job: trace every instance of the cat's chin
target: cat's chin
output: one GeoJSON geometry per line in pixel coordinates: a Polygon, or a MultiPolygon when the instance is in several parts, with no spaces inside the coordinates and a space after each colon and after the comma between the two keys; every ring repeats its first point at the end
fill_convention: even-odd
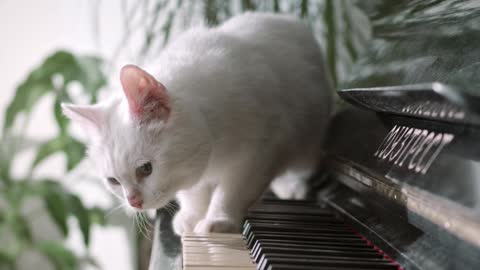
{"type": "Polygon", "coordinates": [[[154,201],[144,205],[142,208],[143,209],[135,209],[138,211],[154,210],[166,207],[168,207],[170,200],[170,199],[167,200],[163,199],[162,200],[154,201]]]}

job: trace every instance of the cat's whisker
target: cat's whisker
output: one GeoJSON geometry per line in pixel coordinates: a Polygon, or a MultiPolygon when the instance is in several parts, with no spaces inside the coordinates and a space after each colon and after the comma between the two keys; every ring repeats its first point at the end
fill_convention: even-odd
{"type": "Polygon", "coordinates": [[[139,232],[143,234],[143,232],[142,228],[138,219],[138,214],[139,213],[135,212],[134,217],[134,224],[135,228],[137,228],[139,232]]]}
{"type": "Polygon", "coordinates": [[[146,226],[144,218],[146,218],[145,217],[142,212],[137,212],[135,216],[139,230],[139,231],[145,239],[147,239],[151,241],[152,239],[148,236],[149,230],[146,226]]]}
{"type": "Polygon", "coordinates": [[[117,211],[126,205],[123,202],[121,203],[117,206],[111,209],[105,214],[105,218],[107,218],[112,215],[115,211],[117,211]]]}
{"type": "Polygon", "coordinates": [[[150,222],[144,214],[143,216],[143,220],[146,236],[145,234],[145,238],[151,241],[152,241],[151,236],[153,231],[153,227],[150,222]]]}
{"type": "Polygon", "coordinates": [[[145,223],[145,228],[149,230],[150,232],[153,227],[153,225],[150,220],[143,211],[141,214],[143,217],[144,225],[145,223]]]}
{"type": "Polygon", "coordinates": [[[169,214],[173,216],[174,215],[175,215],[176,210],[174,205],[173,205],[171,201],[165,205],[164,208],[169,214]]]}

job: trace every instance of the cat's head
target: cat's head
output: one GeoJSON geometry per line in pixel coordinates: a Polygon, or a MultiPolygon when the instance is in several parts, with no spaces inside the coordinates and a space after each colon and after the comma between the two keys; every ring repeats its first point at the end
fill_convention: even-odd
{"type": "Polygon", "coordinates": [[[201,176],[206,166],[210,150],[208,131],[200,115],[190,106],[183,105],[174,98],[165,86],[145,71],[133,65],[127,65],[121,69],[120,80],[122,85],[124,96],[112,99],[107,102],[86,106],[62,104],[64,114],[90,132],[90,140],[88,154],[98,167],[108,189],[136,210],[159,208],[163,206],[172,199],[177,191],[192,186],[201,176]]]}

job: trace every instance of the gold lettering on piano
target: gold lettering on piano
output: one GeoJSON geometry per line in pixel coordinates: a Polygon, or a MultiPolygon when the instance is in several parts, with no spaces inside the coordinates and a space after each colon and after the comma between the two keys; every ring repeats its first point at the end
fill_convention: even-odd
{"type": "Polygon", "coordinates": [[[409,127],[395,125],[390,131],[374,153],[374,156],[380,159],[390,162],[399,167],[404,167],[417,173],[425,174],[433,162],[440,153],[443,148],[451,142],[454,138],[454,134],[436,132],[425,129],[420,129],[409,127]]]}

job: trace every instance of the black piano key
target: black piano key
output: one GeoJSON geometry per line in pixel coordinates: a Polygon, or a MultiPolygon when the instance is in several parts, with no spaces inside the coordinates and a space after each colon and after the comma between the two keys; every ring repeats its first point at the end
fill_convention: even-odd
{"type": "Polygon", "coordinates": [[[270,240],[258,239],[254,244],[252,248],[252,253],[257,247],[257,250],[261,246],[280,246],[278,247],[289,245],[293,247],[297,246],[300,247],[312,247],[310,248],[319,247],[329,247],[333,249],[350,250],[374,250],[373,246],[357,244],[352,244],[333,242],[313,242],[291,241],[274,241],[270,240]]]}
{"type": "Polygon", "coordinates": [[[249,237],[246,238],[247,247],[252,248],[256,241],[263,240],[293,241],[312,242],[333,242],[346,245],[351,244],[361,244],[366,242],[358,237],[339,237],[333,236],[309,235],[287,234],[289,233],[284,234],[258,233],[255,234],[251,233],[249,237]]]}
{"type": "MultiPolygon", "coordinates": [[[[268,267],[264,268],[257,267],[257,269],[264,270],[354,270],[363,269],[361,268],[343,267],[320,266],[301,265],[289,264],[288,264],[270,264],[268,267]]],[[[398,268],[385,268],[385,270],[396,269],[398,268]]],[[[371,269],[369,268],[363,268],[364,269],[371,269]]]]}
{"type": "Polygon", "coordinates": [[[248,226],[270,226],[281,227],[308,228],[327,228],[343,230],[347,230],[348,232],[352,232],[352,230],[343,224],[339,224],[323,222],[308,223],[296,222],[285,222],[277,221],[279,222],[263,221],[264,220],[259,221],[255,220],[256,221],[247,220],[248,226]]]}
{"type": "MultiPolygon", "coordinates": [[[[315,259],[293,258],[285,258],[267,257],[265,260],[260,269],[268,269],[270,265],[277,265],[275,264],[284,265],[288,264],[306,266],[329,267],[341,267],[349,269],[369,269],[392,270],[397,270],[397,266],[389,262],[377,263],[358,261],[331,260],[315,259]]],[[[271,269],[276,270],[275,267],[271,269]]]]}
{"type": "Polygon", "coordinates": [[[280,214],[302,216],[326,217],[332,217],[334,216],[330,213],[320,212],[313,209],[303,209],[299,210],[289,209],[272,209],[272,211],[268,211],[267,209],[257,209],[249,212],[249,215],[259,215],[268,213],[273,214],[280,214]],[[294,211],[299,211],[297,212],[294,211]]]}
{"type": "Polygon", "coordinates": [[[364,262],[368,262],[373,264],[377,264],[378,263],[383,264],[389,261],[387,261],[383,258],[369,258],[347,257],[343,257],[321,256],[315,256],[304,254],[287,255],[281,254],[277,254],[273,253],[273,254],[266,253],[261,255],[264,257],[277,258],[294,258],[313,259],[332,260],[336,261],[340,260],[351,261],[364,262]]]}
{"type": "MultiPolygon", "coordinates": [[[[345,257],[371,258],[383,258],[383,256],[377,252],[361,251],[351,252],[353,251],[342,251],[334,250],[326,248],[327,249],[315,248],[303,248],[281,247],[265,247],[261,249],[261,253],[272,253],[289,255],[290,254],[301,254],[319,256],[345,257]]],[[[253,259],[258,263],[259,257],[253,259]]]]}
{"type": "Polygon", "coordinates": [[[312,208],[306,208],[298,209],[294,207],[284,208],[280,207],[266,208],[260,208],[249,211],[249,214],[253,215],[266,214],[264,213],[277,214],[285,214],[301,216],[311,215],[319,217],[333,217],[333,214],[328,212],[320,211],[318,209],[312,208]]]}
{"type": "Polygon", "coordinates": [[[263,230],[276,231],[282,231],[303,232],[307,232],[311,233],[318,232],[325,232],[334,233],[338,232],[341,233],[352,234],[352,230],[344,226],[333,226],[321,224],[313,225],[288,224],[278,223],[272,223],[254,222],[250,221],[245,225],[243,230],[243,234],[246,235],[252,230],[259,231],[263,230]]]}
{"type": "Polygon", "coordinates": [[[299,225],[299,224],[307,226],[320,225],[330,226],[335,227],[346,227],[346,226],[343,222],[339,222],[331,219],[332,218],[326,219],[321,219],[309,221],[303,220],[302,219],[296,220],[282,220],[274,219],[276,220],[268,219],[257,218],[251,219],[247,218],[244,224],[253,222],[254,223],[276,224],[293,225],[299,225]]]}
{"type": "Polygon", "coordinates": [[[357,234],[341,220],[336,217],[330,210],[319,208],[314,202],[267,200],[251,208],[246,218],[243,228],[243,234],[252,258],[257,264],[257,269],[270,270],[302,269],[307,270],[311,269],[328,270],[364,269],[399,269],[397,265],[384,258],[384,254],[378,251],[362,237],[357,234]]]}
{"type": "Polygon", "coordinates": [[[281,243],[275,242],[277,243],[257,241],[251,250],[253,257],[256,257],[261,251],[263,249],[267,247],[282,247],[289,248],[287,247],[298,248],[317,248],[333,250],[342,251],[349,251],[353,252],[364,251],[376,253],[378,252],[372,247],[370,246],[362,246],[348,247],[340,245],[332,245],[329,243],[320,243],[310,244],[302,243],[296,242],[298,243],[287,242],[281,243]]]}
{"type": "Polygon", "coordinates": [[[270,230],[267,228],[255,228],[255,234],[252,230],[246,235],[247,243],[249,246],[253,244],[255,239],[255,235],[261,233],[273,234],[286,235],[311,236],[319,236],[334,237],[338,236],[340,238],[344,237],[346,238],[350,237],[355,238],[359,237],[345,232],[332,231],[326,230],[319,230],[303,231],[297,232],[293,230],[270,230]]]}
{"type": "Polygon", "coordinates": [[[310,233],[296,232],[274,232],[276,233],[268,232],[251,232],[245,236],[248,248],[251,248],[257,239],[264,239],[272,236],[279,239],[283,237],[284,238],[292,237],[297,239],[301,239],[306,241],[310,241],[307,239],[312,239],[313,242],[317,239],[323,239],[327,238],[340,240],[351,239],[365,241],[358,236],[353,234],[347,235],[348,234],[343,235],[323,233],[318,233],[314,235],[310,233]]]}
{"type": "Polygon", "coordinates": [[[286,220],[288,219],[282,220],[277,219],[279,218],[265,219],[260,218],[257,218],[253,219],[248,219],[244,222],[244,226],[251,222],[257,223],[272,224],[298,225],[307,226],[311,226],[318,225],[334,227],[343,227],[347,226],[342,222],[336,221],[330,220],[332,219],[314,220],[309,221],[303,220],[286,220]]]}
{"type": "Polygon", "coordinates": [[[317,202],[314,200],[305,199],[303,200],[283,199],[281,201],[278,199],[262,199],[262,201],[261,202],[254,205],[253,207],[257,206],[258,205],[277,205],[281,204],[296,205],[316,205],[317,202]]]}
{"type": "Polygon", "coordinates": [[[341,221],[335,220],[334,221],[333,216],[317,215],[301,215],[289,213],[290,214],[280,213],[258,213],[258,214],[249,212],[251,213],[247,213],[246,219],[255,219],[257,218],[263,220],[302,220],[307,222],[312,221],[318,221],[322,220],[327,221],[334,223],[341,223],[341,221]]]}
{"type": "Polygon", "coordinates": [[[283,259],[283,262],[291,263],[295,262],[298,269],[310,269],[307,267],[321,267],[323,270],[323,267],[332,267],[332,264],[336,264],[335,269],[344,269],[346,264],[341,264],[337,262],[350,262],[349,269],[397,269],[395,265],[383,259],[373,259],[341,257],[312,256],[299,254],[295,255],[272,254],[264,254],[257,265],[257,269],[270,269],[269,265],[277,263],[279,266],[284,264],[278,264],[278,259],[283,259]],[[317,263],[310,263],[315,262],[317,263]]]}
{"type": "Polygon", "coordinates": [[[366,243],[361,239],[344,239],[326,238],[324,239],[320,238],[316,238],[316,241],[303,241],[299,239],[293,238],[285,240],[279,239],[276,236],[275,239],[267,238],[269,239],[258,239],[254,244],[254,245],[258,242],[275,244],[276,243],[280,244],[287,243],[293,244],[318,245],[326,245],[334,247],[339,246],[337,247],[354,248],[359,248],[372,249],[374,246],[364,244],[366,243]]]}
{"type": "MultiPolygon", "coordinates": [[[[315,251],[315,256],[320,256],[326,252],[330,252],[323,256],[330,256],[329,253],[342,252],[338,254],[334,254],[331,256],[342,256],[342,253],[344,257],[349,257],[353,253],[359,253],[363,251],[361,254],[365,255],[366,258],[368,254],[371,258],[383,258],[373,249],[369,250],[355,249],[346,249],[326,247],[325,246],[319,247],[300,246],[278,245],[259,245],[255,252],[251,254],[253,260],[258,262],[260,257],[268,250],[274,250],[278,248],[286,248],[284,249],[292,248],[295,250],[304,250],[315,251]]],[[[290,253],[282,251],[278,254],[282,254],[288,257],[290,253]]],[[[354,258],[359,258],[359,255],[354,255],[353,254],[354,258]]],[[[303,254],[308,255],[308,252],[303,254]]]]}
{"type": "Polygon", "coordinates": [[[298,241],[294,240],[290,241],[284,241],[259,239],[255,241],[255,242],[251,249],[252,255],[257,249],[261,249],[261,246],[270,245],[278,246],[289,245],[293,246],[312,247],[330,247],[333,249],[346,249],[359,250],[361,249],[366,250],[370,250],[374,248],[368,245],[357,243],[352,243],[329,242],[321,241],[323,242],[305,241],[298,241]]]}
{"type": "Polygon", "coordinates": [[[318,227],[298,227],[300,226],[293,227],[289,226],[261,225],[256,225],[252,224],[250,230],[254,230],[257,232],[265,231],[268,232],[297,232],[295,233],[301,232],[314,234],[319,233],[323,233],[339,235],[349,235],[353,233],[350,229],[346,228],[324,228],[320,226],[318,227]]]}

